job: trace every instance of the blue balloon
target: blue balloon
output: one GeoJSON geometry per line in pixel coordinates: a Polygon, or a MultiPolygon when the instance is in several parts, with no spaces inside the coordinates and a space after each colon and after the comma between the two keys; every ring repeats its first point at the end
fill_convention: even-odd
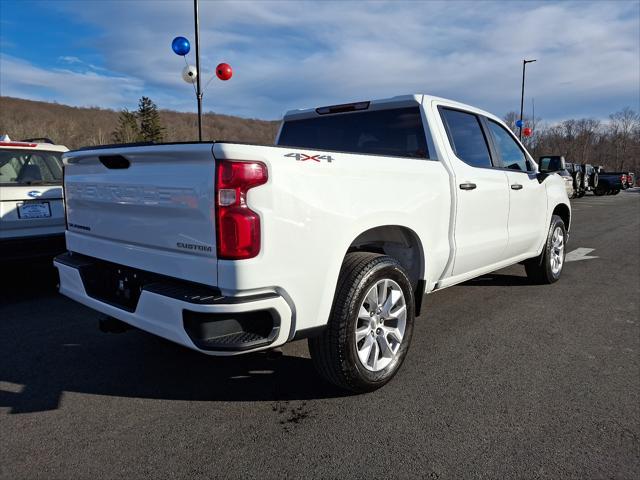
{"type": "Polygon", "coordinates": [[[515,124],[517,126],[515,127],[522,128],[524,124],[525,123],[521,120],[517,120],[515,124]]]}
{"type": "Polygon", "coordinates": [[[177,55],[184,56],[188,54],[190,50],[190,43],[188,39],[179,35],[178,37],[174,38],[172,42],[172,49],[177,55]]]}

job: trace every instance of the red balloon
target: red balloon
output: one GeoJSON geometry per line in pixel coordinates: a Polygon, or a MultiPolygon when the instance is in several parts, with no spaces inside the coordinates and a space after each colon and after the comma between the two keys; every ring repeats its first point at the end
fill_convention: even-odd
{"type": "Polygon", "coordinates": [[[524,136],[528,137],[532,135],[532,129],[528,127],[527,127],[523,129],[523,132],[524,136]]]}
{"type": "Polygon", "coordinates": [[[219,79],[225,81],[229,80],[232,77],[233,73],[232,69],[230,65],[226,63],[220,63],[216,68],[216,74],[219,79]]]}

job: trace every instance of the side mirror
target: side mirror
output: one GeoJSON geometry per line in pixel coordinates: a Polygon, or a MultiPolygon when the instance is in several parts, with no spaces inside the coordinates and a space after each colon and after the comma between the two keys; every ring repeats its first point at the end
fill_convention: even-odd
{"type": "Polygon", "coordinates": [[[544,156],[539,158],[539,172],[536,176],[540,184],[550,175],[556,172],[562,171],[566,169],[566,165],[564,157],[560,156],[544,156]]]}
{"type": "Polygon", "coordinates": [[[564,157],[558,156],[551,156],[547,157],[539,157],[539,171],[542,173],[552,173],[565,170],[566,169],[566,165],[564,157]]]}

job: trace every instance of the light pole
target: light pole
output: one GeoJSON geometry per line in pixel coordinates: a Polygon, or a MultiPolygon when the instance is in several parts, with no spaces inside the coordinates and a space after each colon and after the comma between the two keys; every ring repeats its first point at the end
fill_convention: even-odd
{"type": "Polygon", "coordinates": [[[527,63],[532,63],[537,61],[536,59],[530,60],[523,59],[522,81],[521,96],[520,110],[519,129],[519,138],[522,142],[523,117],[524,92],[525,82],[525,72],[527,63]]]}
{"type": "Polygon", "coordinates": [[[196,84],[197,107],[198,113],[198,140],[202,142],[202,97],[200,73],[199,39],[199,17],[198,0],[194,0],[194,18],[195,40],[196,71],[197,69],[196,84]]]}
{"type": "Polygon", "coordinates": [[[206,84],[203,89],[201,83],[199,46],[199,0],[194,0],[194,20],[195,42],[196,66],[189,65],[186,59],[186,55],[190,52],[190,41],[186,38],[181,36],[173,38],[172,45],[172,50],[177,55],[183,57],[186,65],[182,74],[183,80],[188,83],[194,85],[197,100],[198,122],[198,140],[202,142],[202,101],[204,91],[215,77],[223,81],[227,81],[232,77],[233,73],[231,66],[226,63],[221,63],[217,65],[214,76],[206,84]]]}

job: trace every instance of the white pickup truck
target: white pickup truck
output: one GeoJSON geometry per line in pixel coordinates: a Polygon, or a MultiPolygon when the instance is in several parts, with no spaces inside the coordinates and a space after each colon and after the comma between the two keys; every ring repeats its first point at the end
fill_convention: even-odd
{"type": "Polygon", "coordinates": [[[61,293],[110,317],[209,355],[230,355],[274,348],[296,339],[308,338],[311,356],[320,373],[335,385],[358,392],[374,390],[391,379],[405,358],[423,295],[519,262],[534,282],[553,283],[562,271],[571,213],[563,179],[551,171],[543,172],[500,119],[474,107],[421,94],[380,100],[287,112],[274,147],[226,142],[117,146],[70,152],[65,157],[66,242],[69,252],[56,258],[61,293]]]}

